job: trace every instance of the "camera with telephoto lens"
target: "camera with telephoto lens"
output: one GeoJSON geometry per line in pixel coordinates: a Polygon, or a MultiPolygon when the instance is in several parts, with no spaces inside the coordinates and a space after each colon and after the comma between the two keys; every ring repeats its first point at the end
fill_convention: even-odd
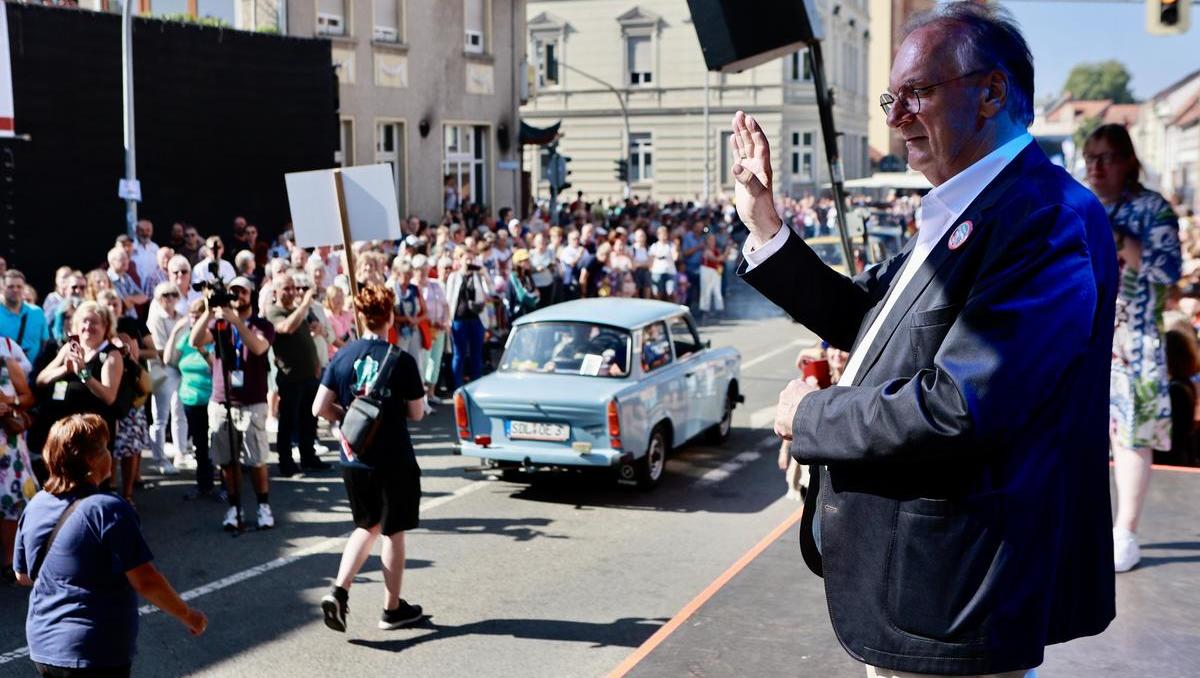
{"type": "Polygon", "coordinates": [[[228,289],[220,274],[218,261],[213,261],[208,264],[210,275],[208,280],[192,284],[194,290],[205,294],[210,308],[221,307],[231,307],[236,298],[228,289]]]}

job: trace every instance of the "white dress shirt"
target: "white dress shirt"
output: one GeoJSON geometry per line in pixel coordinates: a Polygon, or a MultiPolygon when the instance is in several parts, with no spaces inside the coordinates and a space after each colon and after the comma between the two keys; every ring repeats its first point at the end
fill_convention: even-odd
{"type": "MultiPolygon", "coordinates": [[[[158,268],[157,257],[159,246],[151,240],[144,243],[139,239],[135,239],[130,257],[131,262],[137,272],[140,279],[144,280],[158,268]]],[[[152,295],[153,289],[147,294],[152,295]]]]}
{"type": "MultiPolygon", "coordinates": [[[[839,381],[838,385],[851,385],[856,377],[864,357],[897,300],[932,250],[975,199],[1033,139],[1030,134],[1025,133],[1006,143],[932,190],[924,197],[918,223],[917,240],[896,283],[892,286],[884,306],[860,342],[859,350],[853,352],[839,381]]],[[[748,272],[781,249],[790,236],[787,228],[780,228],[778,233],[762,247],[752,248],[753,236],[747,239],[743,252],[748,272]]]]}

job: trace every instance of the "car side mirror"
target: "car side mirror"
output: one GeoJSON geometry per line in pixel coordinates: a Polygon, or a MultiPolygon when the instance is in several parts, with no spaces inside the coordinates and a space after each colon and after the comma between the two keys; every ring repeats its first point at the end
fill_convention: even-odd
{"type": "Polygon", "coordinates": [[[709,339],[704,341],[704,347],[707,349],[711,349],[712,345],[712,341],[713,340],[709,339]]]}

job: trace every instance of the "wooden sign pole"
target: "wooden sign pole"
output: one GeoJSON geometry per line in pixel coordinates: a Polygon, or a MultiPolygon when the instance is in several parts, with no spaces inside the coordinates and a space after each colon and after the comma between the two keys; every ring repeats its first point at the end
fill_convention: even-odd
{"type": "MultiPolygon", "coordinates": [[[[340,222],[346,267],[346,273],[350,284],[352,301],[358,297],[358,285],[355,274],[356,269],[350,233],[350,226],[344,191],[343,176],[340,169],[334,169],[334,177],[340,218],[340,222]]],[[[361,316],[355,308],[354,318],[360,338],[364,335],[366,329],[361,316]]]]}

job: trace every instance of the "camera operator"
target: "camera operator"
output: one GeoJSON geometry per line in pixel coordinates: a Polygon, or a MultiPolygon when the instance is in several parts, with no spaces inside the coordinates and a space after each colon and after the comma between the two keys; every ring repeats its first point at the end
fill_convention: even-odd
{"type": "MultiPolygon", "coordinates": [[[[206,302],[204,313],[198,318],[191,331],[191,345],[199,350],[216,340],[222,342],[215,353],[212,371],[212,392],[208,407],[209,443],[211,454],[222,469],[230,505],[223,521],[223,527],[228,530],[238,529],[237,508],[240,504],[240,488],[235,481],[234,455],[229,440],[225,377],[228,373],[229,412],[237,435],[240,459],[249,469],[258,504],[257,523],[259,528],[273,528],[274,522],[268,499],[269,484],[266,463],[269,448],[266,430],[267,404],[267,352],[275,336],[274,327],[252,313],[251,295],[254,283],[243,277],[237,277],[228,285],[229,307],[206,302]],[[229,365],[222,365],[222,359],[229,359],[229,365]]],[[[220,304],[220,285],[206,288],[206,294],[220,304]]]]}
{"type": "Polygon", "coordinates": [[[320,331],[320,323],[312,311],[317,291],[310,287],[300,296],[291,273],[283,272],[274,276],[272,284],[275,294],[275,301],[267,307],[267,319],[275,329],[274,353],[277,370],[276,383],[280,399],[277,444],[280,476],[289,477],[299,470],[292,456],[291,445],[294,438],[298,444],[301,468],[308,470],[326,470],[330,466],[318,458],[315,449],[317,422],[310,407],[316,395],[319,384],[320,365],[313,333],[320,331]]]}

